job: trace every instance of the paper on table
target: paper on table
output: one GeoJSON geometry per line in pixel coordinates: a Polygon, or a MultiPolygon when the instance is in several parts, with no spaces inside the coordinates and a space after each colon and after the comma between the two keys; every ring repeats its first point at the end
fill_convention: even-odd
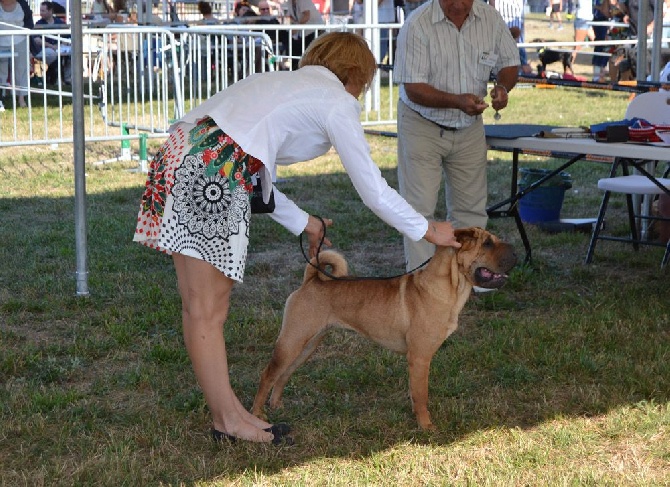
{"type": "Polygon", "coordinates": [[[581,127],[568,127],[564,128],[560,127],[551,129],[550,131],[541,131],[538,135],[539,137],[548,138],[591,138],[592,136],[589,130],[581,127]]]}

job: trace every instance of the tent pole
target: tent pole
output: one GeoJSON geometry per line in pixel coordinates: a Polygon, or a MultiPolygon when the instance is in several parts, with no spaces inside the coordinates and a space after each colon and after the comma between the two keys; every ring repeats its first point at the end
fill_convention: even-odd
{"type": "Polygon", "coordinates": [[[83,75],[82,12],[81,8],[82,2],[70,2],[71,12],[71,31],[72,47],[71,58],[73,105],[73,135],[75,186],[75,203],[74,207],[75,225],[76,275],[76,296],[88,296],[87,232],[85,172],[85,143],[83,81],[83,75]]]}

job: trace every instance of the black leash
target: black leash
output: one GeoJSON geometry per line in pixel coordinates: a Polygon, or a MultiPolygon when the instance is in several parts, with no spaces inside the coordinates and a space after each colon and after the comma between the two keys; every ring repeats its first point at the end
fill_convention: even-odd
{"type": "Polygon", "coordinates": [[[319,219],[322,225],[323,233],[317,249],[316,257],[316,265],[313,264],[305,251],[303,243],[303,236],[304,232],[300,234],[299,240],[300,244],[300,248],[303,256],[308,265],[314,267],[317,271],[334,280],[351,281],[376,280],[384,280],[395,279],[414,272],[427,264],[432,259],[430,258],[412,270],[397,275],[385,277],[359,277],[349,276],[341,277],[335,276],[320,266],[319,255],[326,237],[326,226],[323,218],[317,215],[312,215],[316,218],[319,219]]]}

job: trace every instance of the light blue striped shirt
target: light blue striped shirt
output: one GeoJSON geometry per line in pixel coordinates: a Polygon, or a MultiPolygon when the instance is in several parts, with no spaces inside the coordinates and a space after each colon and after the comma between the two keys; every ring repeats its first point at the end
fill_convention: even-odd
{"type": "Polygon", "coordinates": [[[482,1],[475,1],[468,17],[460,30],[446,18],[437,0],[433,0],[415,10],[405,22],[398,35],[396,57],[394,65],[394,80],[400,84],[399,96],[401,100],[424,117],[443,125],[458,128],[469,127],[478,117],[470,116],[458,109],[430,108],[409,101],[403,83],[427,83],[437,89],[454,94],[470,93],[483,97],[487,96],[487,86],[491,73],[495,74],[504,67],[518,66],[520,62],[518,48],[501,16],[493,7],[482,1]]]}

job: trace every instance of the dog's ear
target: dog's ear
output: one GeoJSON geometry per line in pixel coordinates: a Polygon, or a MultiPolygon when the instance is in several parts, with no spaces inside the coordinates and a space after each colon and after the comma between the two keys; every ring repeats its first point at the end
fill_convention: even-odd
{"type": "Polygon", "coordinates": [[[466,249],[471,247],[476,244],[481,234],[484,230],[478,227],[471,227],[467,228],[457,229],[454,232],[456,239],[461,245],[461,249],[466,249]]]}
{"type": "Polygon", "coordinates": [[[478,256],[480,252],[478,250],[481,246],[481,241],[487,233],[484,229],[477,227],[468,227],[470,228],[459,229],[455,230],[455,236],[461,246],[456,252],[458,265],[462,272],[470,267],[472,263],[478,256]]]}

